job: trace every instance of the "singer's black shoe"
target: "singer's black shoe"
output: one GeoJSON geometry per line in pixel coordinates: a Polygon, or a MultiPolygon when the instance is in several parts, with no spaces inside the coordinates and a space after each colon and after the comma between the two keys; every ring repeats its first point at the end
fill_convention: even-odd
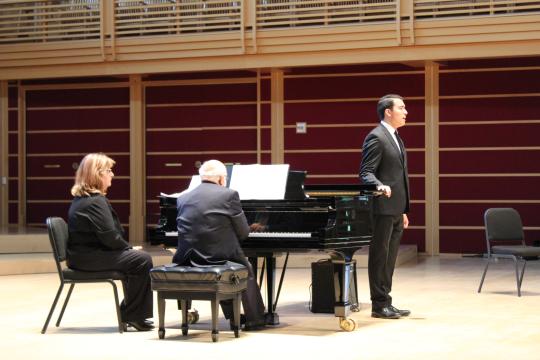
{"type": "Polygon", "coordinates": [[[400,316],[404,317],[409,316],[411,312],[408,310],[404,310],[398,309],[392,305],[390,305],[389,308],[390,309],[395,312],[397,312],[400,316]]]}
{"type": "Polygon", "coordinates": [[[382,307],[384,308],[376,309],[372,309],[372,311],[371,316],[375,318],[390,319],[397,319],[401,317],[401,315],[397,312],[393,311],[390,307],[382,307]]]}

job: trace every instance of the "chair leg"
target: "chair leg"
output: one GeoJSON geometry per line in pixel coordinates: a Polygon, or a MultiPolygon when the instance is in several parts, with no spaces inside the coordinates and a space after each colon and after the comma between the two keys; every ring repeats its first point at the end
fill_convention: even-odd
{"type": "Polygon", "coordinates": [[[525,269],[527,262],[528,261],[524,260],[524,263],[522,268],[521,275],[519,282],[519,285],[521,289],[522,282],[524,275],[525,269]]]}
{"type": "Polygon", "coordinates": [[[65,283],[61,282],[53,302],[49,312],[45,323],[42,329],[41,333],[44,334],[46,331],[51,318],[55,308],[60,296],[64,286],[64,284],[65,283]]]}
{"type": "Polygon", "coordinates": [[[482,288],[485,277],[488,269],[490,258],[488,257],[486,261],[486,265],[482,276],[480,284],[478,289],[478,293],[480,293],[482,288]]]}
{"type": "Polygon", "coordinates": [[[518,296],[521,296],[521,283],[523,280],[523,276],[525,273],[525,266],[527,265],[527,261],[524,260],[523,263],[523,267],[521,270],[521,278],[519,275],[519,263],[518,259],[514,256],[513,255],[514,262],[516,265],[516,283],[518,290],[518,296]]]}
{"type": "Polygon", "coordinates": [[[124,329],[124,325],[122,320],[121,311],[119,303],[119,299],[117,287],[114,281],[112,280],[107,281],[112,285],[115,301],[115,306],[117,317],[119,333],[123,333],[124,329]]]}
{"type": "Polygon", "coordinates": [[[60,314],[56,323],[56,327],[60,327],[59,326],[65,310],[69,301],[71,295],[74,287],[75,285],[73,282],[70,286],[69,290],[60,313],[60,314]]]}
{"type": "Polygon", "coordinates": [[[515,263],[515,269],[516,281],[518,297],[522,296],[521,295],[521,289],[520,291],[521,285],[521,280],[519,276],[519,264],[518,259],[514,256],[513,255],[513,259],[515,263]]]}

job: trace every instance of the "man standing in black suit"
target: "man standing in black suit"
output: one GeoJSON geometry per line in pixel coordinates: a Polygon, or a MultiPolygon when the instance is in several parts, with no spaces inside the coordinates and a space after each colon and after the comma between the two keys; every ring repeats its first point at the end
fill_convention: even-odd
{"type": "Polygon", "coordinates": [[[407,158],[405,148],[398,134],[397,129],[405,125],[407,113],[402,96],[391,94],[383,96],[378,102],[377,109],[380,124],[367,135],[364,141],[362,153],[362,161],[360,171],[360,180],[366,184],[376,184],[382,195],[374,199],[374,212],[373,237],[369,251],[368,270],[372,307],[372,317],[388,319],[396,319],[410,314],[409,310],[400,310],[393,306],[390,294],[392,286],[392,278],[403,229],[407,228],[409,224],[407,214],[409,210],[409,186],[407,164],[407,158]]]}
{"type": "MultiPolygon", "coordinates": [[[[202,181],[200,185],[191,191],[180,196],[177,201],[177,209],[178,247],[172,261],[180,265],[198,266],[223,264],[227,261],[231,261],[245,265],[248,269],[250,274],[246,291],[242,295],[242,303],[245,314],[245,323],[244,330],[255,330],[265,326],[264,304],[250,264],[247,260],[240,245],[240,241],[246,239],[251,229],[242,210],[238,192],[226,187],[227,170],[223,163],[217,160],[209,160],[200,167],[199,172],[202,181]]],[[[226,318],[231,319],[233,314],[232,307],[232,301],[222,301],[221,306],[226,318]]]]}

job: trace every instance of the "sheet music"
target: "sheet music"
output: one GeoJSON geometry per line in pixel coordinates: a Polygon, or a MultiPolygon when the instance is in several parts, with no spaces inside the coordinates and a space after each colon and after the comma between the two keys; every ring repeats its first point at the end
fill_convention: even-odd
{"type": "Polygon", "coordinates": [[[173,198],[177,198],[182,195],[192,190],[201,184],[201,180],[200,175],[193,175],[189,184],[188,188],[181,192],[177,193],[170,194],[160,193],[161,196],[171,197],[173,198]]]}
{"type": "Polygon", "coordinates": [[[280,200],[284,199],[285,192],[289,168],[289,164],[267,165],[254,164],[252,165],[234,165],[229,188],[238,191],[241,200],[280,200]]]}

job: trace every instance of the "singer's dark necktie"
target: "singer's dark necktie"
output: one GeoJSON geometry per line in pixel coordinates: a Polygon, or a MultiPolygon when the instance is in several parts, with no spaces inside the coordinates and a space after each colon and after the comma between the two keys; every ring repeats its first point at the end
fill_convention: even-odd
{"type": "Polygon", "coordinates": [[[399,145],[400,153],[402,158],[404,158],[404,146],[402,141],[399,135],[397,129],[394,134],[396,138],[399,145]]]}

